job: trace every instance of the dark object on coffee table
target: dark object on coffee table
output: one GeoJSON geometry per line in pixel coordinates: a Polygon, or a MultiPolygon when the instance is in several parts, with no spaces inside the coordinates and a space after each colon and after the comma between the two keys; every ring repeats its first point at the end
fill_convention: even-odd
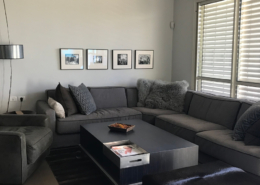
{"type": "Polygon", "coordinates": [[[128,132],[134,129],[135,125],[131,125],[120,123],[114,123],[108,126],[110,130],[115,131],[124,132],[128,132]]]}
{"type": "Polygon", "coordinates": [[[168,184],[175,185],[215,185],[256,185],[260,184],[260,178],[251,174],[247,173],[241,169],[231,166],[221,161],[216,162],[208,163],[191,167],[184,168],[171,171],[157,174],[149,175],[143,177],[143,185],[170,185],[168,184]]]}

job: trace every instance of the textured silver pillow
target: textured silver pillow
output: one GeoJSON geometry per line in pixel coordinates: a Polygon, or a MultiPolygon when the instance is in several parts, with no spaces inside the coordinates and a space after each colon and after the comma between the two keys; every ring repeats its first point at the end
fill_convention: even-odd
{"type": "Polygon", "coordinates": [[[188,82],[183,80],[183,81],[170,82],[156,81],[153,83],[150,94],[148,96],[145,101],[145,107],[151,108],[168,109],[173,110],[178,112],[182,112],[183,111],[184,101],[185,95],[189,86],[188,82]]]}
{"type": "Polygon", "coordinates": [[[96,105],[92,96],[87,87],[82,83],[81,85],[77,87],[69,85],[69,89],[71,90],[73,97],[75,100],[76,104],[77,104],[79,109],[82,114],[88,115],[95,111],[96,109],[96,105]]]}
{"type": "Polygon", "coordinates": [[[142,79],[138,79],[137,83],[138,95],[138,101],[137,106],[140,107],[144,107],[145,105],[145,101],[150,92],[152,86],[154,82],[153,80],[142,79]]]}
{"type": "Polygon", "coordinates": [[[239,141],[243,141],[245,137],[246,131],[255,123],[259,120],[260,120],[260,102],[257,102],[247,109],[242,115],[237,122],[234,129],[233,134],[232,136],[233,140],[239,141]]]}

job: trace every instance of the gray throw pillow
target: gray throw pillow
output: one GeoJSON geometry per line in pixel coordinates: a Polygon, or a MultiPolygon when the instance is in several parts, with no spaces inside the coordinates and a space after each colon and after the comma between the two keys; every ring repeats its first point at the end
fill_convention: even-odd
{"type": "Polygon", "coordinates": [[[185,95],[189,86],[188,82],[186,81],[167,82],[159,81],[155,81],[152,86],[150,94],[148,96],[145,101],[145,107],[151,108],[168,109],[173,110],[178,112],[182,112],[183,111],[184,101],[185,95]]]}
{"type": "Polygon", "coordinates": [[[246,131],[255,123],[260,120],[260,102],[258,102],[254,104],[244,112],[237,122],[234,129],[233,134],[232,136],[233,140],[239,141],[243,141],[245,137],[246,131]]]}
{"type": "Polygon", "coordinates": [[[144,107],[145,105],[145,101],[150,92],[152,86],[154,82],[153,80],[143,79],[138,79],[137,83],[138,95],[138,101],[137,106],[140,107],[144,107]]]}
{"type": "Polygon", "coordinates": [[[96,109],[96,105],[92,96],[87,87],[82,83],[81,85],[77,87],[69,85],[69,87],[81,113],[87,115],[88,115],[95,111],[96,109]]]}

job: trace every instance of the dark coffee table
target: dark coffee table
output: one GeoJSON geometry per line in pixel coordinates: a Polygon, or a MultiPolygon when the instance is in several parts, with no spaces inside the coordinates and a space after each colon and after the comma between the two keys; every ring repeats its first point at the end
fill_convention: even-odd
{"type": "Polygon", "coordinates": [[[109,122],[86,124],[81,125],[80,135],[81,139],[81,146],[94,158],[110,177],[118,184],[123,185],[136,183],[142,181],[142,176],[150,174],[164,172],[176,169],[197,165],[198,163],[198,146],[192,143],[174,135],[152,125],[141,120],[126,120],[121,123],[136,125],[133,131],[126,133],[114,132],[109,130],[107,126],[115,122],[109,122]],[[121,169],[103,154],[104,143],[119,141],[128,140],[138,145],[150,154],[150,160],[149,164],[133,167],[121,169]]]}

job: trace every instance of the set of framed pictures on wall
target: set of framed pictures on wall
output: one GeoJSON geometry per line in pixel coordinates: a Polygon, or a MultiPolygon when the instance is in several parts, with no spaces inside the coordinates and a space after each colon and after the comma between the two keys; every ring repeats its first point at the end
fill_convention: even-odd
{"type": "MultiPolygon", "coordinates": [[[[84,70],[84,62],[83,49],[60,49],[60,62],[61,70],[84,70]]],[[[108,68],[109,54],[109,50],[105,49],[86,49],[86,69],[91,70],[107,70],[108,68]]],[[[132,69],[132,50],[112,50],[112,69],[132,69]]],[[[154,50],[135,50],[135,69],[153,69],[154,61],[154,50]]]]}

